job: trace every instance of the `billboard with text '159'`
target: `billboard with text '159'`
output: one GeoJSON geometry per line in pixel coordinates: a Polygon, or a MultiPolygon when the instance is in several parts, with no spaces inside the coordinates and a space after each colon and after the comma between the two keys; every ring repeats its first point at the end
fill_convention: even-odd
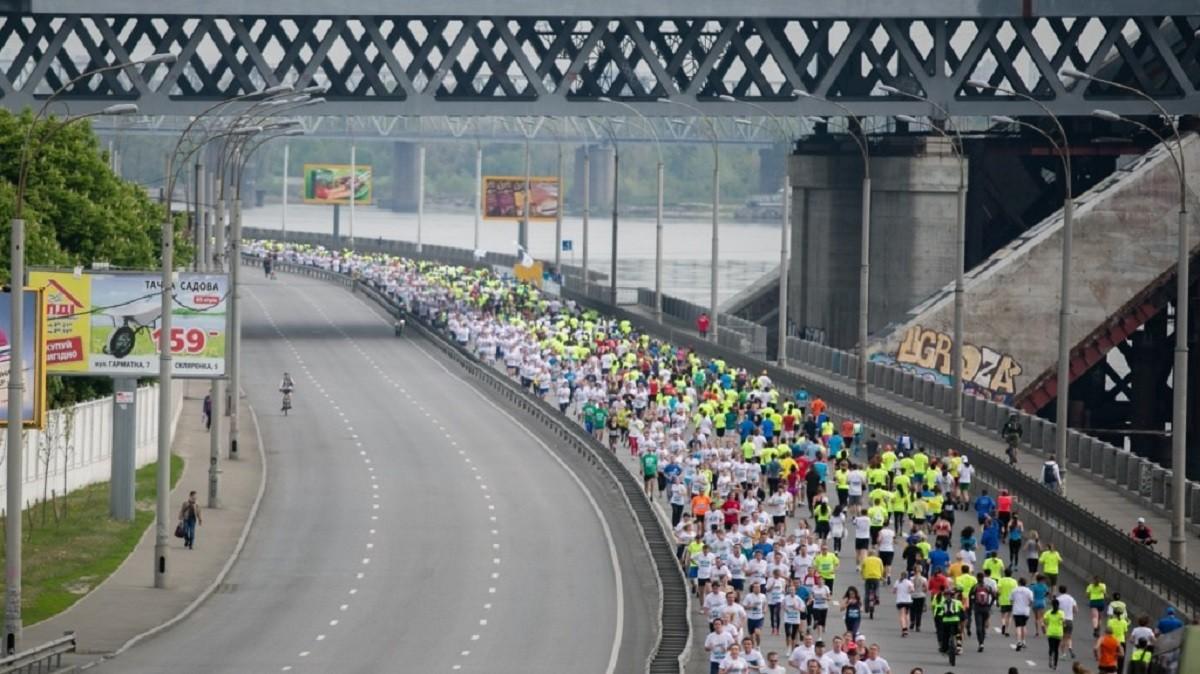
{"type": "MultiPolygon", "coordinates": [[[[133,377],[152,376],[158,374],[162,292],[160,276],[156,273],[88,273],[34,271],[30,273],[30,285],[45,291],[47,369],[49,374],[133,377]]],[[[172,326],[169,338],[173,376],[180,377],[213,378],[224,375],[228,279],[224,274],[179,273],[173,289],[172,326]]]]}

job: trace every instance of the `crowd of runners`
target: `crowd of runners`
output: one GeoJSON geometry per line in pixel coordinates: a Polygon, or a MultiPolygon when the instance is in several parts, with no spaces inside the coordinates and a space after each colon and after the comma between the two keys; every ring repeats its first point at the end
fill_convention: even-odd
{"type": "Polygon", "coordinates": [[[674,530],[677,556],[690,581],[697,615],[709,625],[702,643],[712,673],[901,674],[862,630],[894,630],[903,639],[924,639],[952,666],[996,644],[1053,670],[1069,659],[1078,672],[1088,660],[1101,672],[1146,672],[1155,638],[1184,624],[1172,611],[1156,621],[1137,615],[1099,578],[1072,588],[1060,578],[1063,555],[1025,526],[1015,495],[976,490],[970,458],[954,452],[934,457],[906,434],[882,439],[854,419],[835,417],[821,398],[777,388],[766,372],[748,372],[638,331],[631,323],[608,318],[491,272],[376,255],[339,254],[319,248],[255,242],[246,247],[254,254],[353,275],[372,285],[572,417],[612,451],[622,453],[643,475],[647,495],[660,503],[674,530]],[[875,611],[883,603],[895,607],[896,625],[884,626],[875,611]]]}

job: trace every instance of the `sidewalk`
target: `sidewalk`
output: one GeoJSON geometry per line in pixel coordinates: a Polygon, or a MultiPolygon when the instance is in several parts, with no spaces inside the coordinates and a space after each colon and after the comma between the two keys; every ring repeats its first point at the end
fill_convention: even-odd
{"type": "MultiPolygon", "coordinates": [[[[1121,530],[1128,531],[1134,526],[1138,517],[1144,517],[1160,542],[1157,549],[1165,553],[1171,525],[1169,519],[1154,508],[1142,502],[1130,493],[1088,471],[1074,470],[1069,466],[1063,466],[1065,488],[1070,500],[1121,530]]],[[[949,421],[945,415],[917,403],[870,386],[869,398],[878,404],[885,404],[922,423],[948,429],[949,421]]],[[[1006,446],[999,434],[999,429],[985,430],[968,422],[963,428],[963,440],[982,449],[995,456],[1004,458],[1006,446]]],[[[819,378],[824,385],[850,395],[854,393],[854,381],[816,370],[808,370],[788,365],[787,369],[810,377],[819,378]]],[[[1040,482],[1044,456],[1023,447],[1018,454],[1018,466],[1022,472],[1040,482]]],[[[689,332],[699,339],[694,327],[664,315],[664,324],[676,329],[689,332]]],[[[1200,555],[1189,554],[1185,567],[1200,574],[1200,555]]],[[[654,320],[652,312],[641,306],[624,307],[650,321],[654,320]]],[[[1188,541],[1194,549],[1197,538],[1189,529],[1188,541]]]]}
{"type": "MultiPolygon", "coordinates": [[[[34,647],[74,630],[77,636],[79,656],[73,664],[81,664],[115,653],[131,640],[191,610],[216,587],[247,533],[264,487],[264,459],[255,424],[247,424],[240,443],[242,460],[221,462],[221,509],[211,510],[204,507],[207,502],[209,454],[209,434],[202,422],[200,407],[209,384],[205,381],[180,381],[185,391],[184,407],[176,431],[172,451],[185,459],[185,468],[170,498],[171,508],[170,532],[174,531],[177,512],[191,490],[197,491],[204,524],[198,527],[194,551],[185,550],[181,539],[170,537],[168,589],[153,589],[155,526],[152,522],[130,556],[106,581],[66,611],[23,631],[22,649],[34,647]]],[[[242,419],[254,420],[244,400],[241,405],[242,419]]],[[[139,494],[138,509],[155,507],[139,494]]]]}

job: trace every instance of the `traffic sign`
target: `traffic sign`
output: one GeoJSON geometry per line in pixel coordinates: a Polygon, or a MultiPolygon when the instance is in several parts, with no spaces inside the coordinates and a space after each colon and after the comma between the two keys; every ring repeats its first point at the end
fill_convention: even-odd
{"type": "Polygon", "coordinates": [[[561,250],[564,252],[573,252],[573,240],[567,239],[563,239],[561,242],[561,250]]]}

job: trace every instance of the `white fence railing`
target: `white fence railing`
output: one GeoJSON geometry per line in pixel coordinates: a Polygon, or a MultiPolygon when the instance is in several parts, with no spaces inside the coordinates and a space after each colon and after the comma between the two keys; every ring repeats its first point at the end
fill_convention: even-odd
{"type": "MultiPolygon", "coordinates": [[[[59,497],[81,487],[109,480],[112,450],[112,396],[78,404],[72,407],[49,412],[45,430],[31,430],[24,433],[23,498],[27,507],[49,496],[52,489],[59,497]]],[[[137,393],[136,436],[136,465],[140,467],[155,462],[158,425],[157,385],[139,387],[137,393]]],[[[178,381],[174,388],[174,420],[178,418],[183,400],[183,385],[178,381]]],[[[0,476],[6,473],[8,455],[6,442],[0,439],[0,476]]],[[[0,479],[0,503],[6,496],[6,487],[0,479]]]]}

